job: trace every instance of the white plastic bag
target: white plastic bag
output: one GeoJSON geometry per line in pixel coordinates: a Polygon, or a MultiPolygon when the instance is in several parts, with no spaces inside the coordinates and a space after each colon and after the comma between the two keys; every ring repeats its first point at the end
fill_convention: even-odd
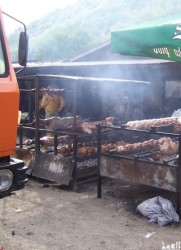
{"type": "Polygon", "coordinates": [[[163,226],[167,224],[175,222],[178,223],[179,221],[179,217],[174,208],[172,202],[159,196],[147,200],[138,205],[136,209],[138,211],[144,216],[149,219],[150,219],[150,222],[153,222],[158,223],[159,226],[163,226]]]}

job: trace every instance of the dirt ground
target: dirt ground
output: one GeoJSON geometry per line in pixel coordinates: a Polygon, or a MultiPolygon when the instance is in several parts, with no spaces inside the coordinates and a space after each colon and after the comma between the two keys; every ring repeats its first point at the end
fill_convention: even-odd
{"type": "Polygon", "coordinates": [[[21,190],[10,196],[0,200],[0,249],[7,250],[62,250],[66,249],[77,250],[142,250],[177,249],[181,249],[181,228],[180,224],[174,224],[160,227],[156,224],[152,224],[145,218],[136,212],[136,206],[142,201],[148,198],[160,195],[166,198],[170,198],[174,203],[175,198],[174,194],[140,186],[131,186],[121,182],[109,179],[104,181],[102,185],[102,199],[96,198],[96,182],[79,185],[78,193],[72,192],[71,188],[43,187],[42,182],[35,180],[30,180],[24,190],[21,190]],[[144,238],[148,232],[156,232],[149,238],[144,238]]]}

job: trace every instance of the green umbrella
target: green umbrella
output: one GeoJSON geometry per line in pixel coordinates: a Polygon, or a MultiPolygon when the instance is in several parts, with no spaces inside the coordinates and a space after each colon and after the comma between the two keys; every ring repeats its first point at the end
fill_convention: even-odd
{"type": "Polygon", "coordinates": [[[125,55],[131,55],[138,56],[151,57],[173,61],[181,61],[181,15],[179,15],[166,18],[162,19],[142,25],[136,27],[123,29],[119,31],[115,31],[111,33],[111,42],[112,52],[116,52],[125,55]]]}

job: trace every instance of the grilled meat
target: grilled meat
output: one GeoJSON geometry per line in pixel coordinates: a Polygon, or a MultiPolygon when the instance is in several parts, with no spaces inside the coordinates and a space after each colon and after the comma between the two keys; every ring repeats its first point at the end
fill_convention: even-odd
{"type": "Polygon", "coordinates": [[[92,147],[94,146],[90,147],[81,147],[77,148],[77,155],[80,157],[85,157],[96,154],[97,152],[97,147],[92,147]]]}
{"type": "MultiPolygon", "coordinates": [[[[73,126],[74,121],[74,117],[72,116],[70,117],[61,117],[63,118],[57,117],[53,117],[45,119],[39,119],[39,124],[42,125],[46,126],[49,130],[64,130],[68,128],[66,127],[73,126]]],[[[81,117],[77,116],[76,119],[76,124],[79,126],[83,121],[81,117]]],[[[29,126],[34,126],[35,124],[35,120],[31,123],[26,125],[29,126]]]]}
{"type": "Polygon", "coordinates": [[[142,142],[141,144],[141,142],[135,143],[132,144],[128,143],[124,145],[120,145],[116,146],[116,151],[119,153],[127,153],[136,152],[140,151],[151,150],[158,146],[159,145],[159,141],[158,140],[150,139],[150,140],[142,142]]]}
{"type": "Polygon", "coordinates": [[[114,117],[107,117],[105,120],[92,122],[84,122],[79,126],[81,127],[83,132],[86,133],[90,134],[94,132],[92,131],[95,131],[97,127],[97,125],[113,126],[114,126],[115,121],[116,123],[116,118],[114,117]]]}
{"type": "Polygon", "coordinates": [[[157,127],[167,125],[174,125],[178,130],[179,126],[178,126],[179,124],[181,128],[181,124],[178,118],[174,117],[167,117],[169,118],[152,119],[143,120],[135,121],[131,121],[126,124],[127,127],[131,129],[139,129],[148,130],[152,128],[150,127],[157,127]]]}
{"type": "MultiPolygon", "coordinates": [[[[74,118],[73,116],[71,117],[61,117],[63,118],[58,117],[54,117],[46,119],[39,119],[39,123],[40,125],[44,125],[50,130],[66,130],[66,129],[73,132],[74,130],[74,125],[73,127],[74,122],[74,118]]],[[[89,134],[94,133],[92,132],[96,130],[96,126],[99,125],[115,126],[114,125],[114,121],[115,123],[116,119],[115,117],[109,117],[102,121],[98,121],[92,122],[84,120],[81,117],[77,116],[76,119],[76,131],[79,132],[83,132],[89,134]]],[[[31,124],[27,124],[27,126],[34,126],[35,124],[35,119],[31,124]]]]}
{"type": "Polygon", "coordinates": [[[166,156],[170,156],[178,153],[179,147],[179,143],[178,141],[174,142],[168,137],[164,137],[166,138],[161,138],[159,141],[159,145],[160,151],[162,154],[162,155],[166,156]]]}
{"type": "Polygon", "coordinates": [[[62,145],[57,147],[57,150],[58,154],[68,155],[72,153],[73,149],[73,145],[72,144],[68,144],[66,145],[62,145]]]}
{"type": "MultiPolygon", "coordinates": [[[[41,138],[40,139],[40,144],[44,147],[46,148],[54,145],[54,137],[50,136],[45,136],[41,138]]],[[[57,139],[58,144],[63,143],[64,143],[64,144],[69,142],[70,138],[68,135],[64,135],[66,136],[58,136],[57,139]]],[[[31,145],[35,143],[35,139],[28,139],[25,141],[25,145],[31,145]]]]}
{"type": "MultiPolygon", "coordinates": [[[[83,144],[78,144],[77,151],[77,156],[80,157],[86,157],[97,153],[97,147],[90,144],[90,146],[83,146],[83,144]]],[[[73,151],[73,144],[69,144],[65,145],[59,145],[57,149],[58,154],[67,155],[72,153],[73,151]]],[[[87,143],[86,145],[88,145],[87,143]]]]}

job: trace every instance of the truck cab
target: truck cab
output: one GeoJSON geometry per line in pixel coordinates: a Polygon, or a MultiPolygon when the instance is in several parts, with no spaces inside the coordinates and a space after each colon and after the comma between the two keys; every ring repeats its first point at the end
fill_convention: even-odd
{"type": "MultiPolygon", "coordinates": [[[[26,171],[27,169],[24,165],[23,161],[16,159],[12,158],[15,152],[18,123],[19,99],[19,91],[17,79],[12,65],[10,53],[8,47],[7,39],[5,34],[2,11],[0,9],[0,121],[1,119],[0,126],[0,198],[10,194],[15,190],[22,189],[27,181],[26,171]]],[[[27,54],[27,49],[26,32],[20,34],[19,47],[19,59],[21,66],[25,66],[26,62],[27,54]]]]}

